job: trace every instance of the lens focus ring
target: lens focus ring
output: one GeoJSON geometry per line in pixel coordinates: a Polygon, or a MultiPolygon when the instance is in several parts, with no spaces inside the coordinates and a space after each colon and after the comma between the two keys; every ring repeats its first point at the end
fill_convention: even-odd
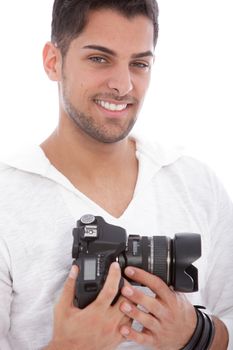
{"type": "Polygon", "coordinates": [[[165,283],[169,285],[170,283],[170,275],[169,271],[170,267],[170,240],[168,237],[164,236],[155,236],[153,237],[154,243],[154,259],[153,270],[153,274],[161,278],[165,283]]]}

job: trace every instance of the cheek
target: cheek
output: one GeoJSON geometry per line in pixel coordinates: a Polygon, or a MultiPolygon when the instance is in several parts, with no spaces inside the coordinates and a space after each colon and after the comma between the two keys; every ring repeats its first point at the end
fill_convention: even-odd
{"type": "Polygon", "coordinates": [[[87,85],[82,82],[74,82],[71,87],[70,92],[70,100],[73,105],[76,108],[84,113],[91,113],[91,110],[93,102],[91,96],[92,96],[91,89],[87,85]]]}
{"type": "Polygon", "coordinates": [[[90,96],[94,93],[98,92],[99,81],[98,80],[94,78],[93,73],[92,75],[86,74],[85,72],[71,77],[70,82],[70,90],[72,93],[72,95],[76,95],[76,97],[78,97],[77,95],[84,97],[90,96]]]}
{"type": "Polygon", "coordinates": [[[146,93],[149,87],[150,83],[150,75],[142,77],[138,77],[135,82],[135,89],[137,96],[138,94],[139,99],[141,99],[143,100],[146,93]]]}
{"type": "Polygon", "coordinates": [[[70,97],[73,101],[83,97],[83,96],[85,89],[85,85],[82,79],[78,78],[74,75],[68,79],[67,79],[65,83],[66,87],[66,91],[68,92],[70,97]]]}

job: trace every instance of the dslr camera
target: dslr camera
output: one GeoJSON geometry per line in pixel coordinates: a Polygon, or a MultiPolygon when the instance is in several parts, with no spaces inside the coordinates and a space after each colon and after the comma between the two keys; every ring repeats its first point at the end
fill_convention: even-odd
{"type": "Polygon", "coordinates": [[[82,309],[95,300],[98,294],[102,288],[106,279],[110,265],[113,261],[118,261],[122,272],[122,276],[119,288],[119,294],[124,282],[123,277],[135,285],[137,284],[128,279],[124,274],[124,268],[130,265],[144,270],[159,277],[169,286],[173,286],[174,290],[182,292],[194,292],[198,290],[198,269],[191,264],[201,256],[201,239],[199,234],[193,233],[179,233],[175,234],[174,239],[164,236],[154,236],[150,237],[137,235],[131,235],[127,236],[126,230],[124,228],[106,223],[102,217],[88,214],[83,216],[77,223],[77,227],[73,229],[73,247],[72,251],[73,263],[79,266],[79,274],[76,283],[74,305],[82,309]]]}

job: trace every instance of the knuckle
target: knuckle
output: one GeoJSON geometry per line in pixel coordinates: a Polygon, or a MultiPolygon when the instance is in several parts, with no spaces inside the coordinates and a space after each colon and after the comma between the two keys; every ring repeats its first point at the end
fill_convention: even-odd
{"type": "Polygon", "coordinates": [[[105,299],[102,294],[99,294],[99,295],[95,300],[90,306],[90,307],[92,306],[96,308],[102,308],[104,304],[105,299]]]}
{"type": "Polygon", "coordinates": [[[156,329],[157,327],[157,322],[155,318],[156,317],[152,317],[149,322],[152,328],[152,329],[156,329]]]}
{"type": "Polygon", "coordinates": [[[167,309],[164,311],[163,318],[165,322],[173,323],[174,321],[174,316],[171,310],[169,309],[167,309]]]}
{"type": "Polygon", "coordinates": [[[145,342],[145,338],[143,334],[144,333],[137,333],[136,338],[137,343],[140,343],[138,344],[143,345],[145,342]]]}
{"type": "Polygon", "coordinates": [[[103,334],[110,334],[114,332],[115,332],[115,328],[116,328],[114,324],[112,322],[108,322],[108,323],[104,325],[103,330],[103,334]]]}
{"type": "Polygon", "coordinates": [[[134,298],[138,303],[139,304],[143,304],[143,301],[145,297],[145,294],[141,292],[135,288],[134,291],[134,298]]]}
{"type": "Polygon", "coordinates": [[[104,294],[107,299],[114,298],[114,296],[115,296],[117,292],[116,288],[112,287],[114,286],[109,286],[104,292],[104,294]]]}
{"type": "Polygon", "coordinates": [[[63,290],[61,294],[60,299],[63,298],[65,298],[72,293],[73,293],[74,288],[74,284],[73,286],[72,281],[67,280],[65,284],[64,285],[63,290]]]}
{"type": "Polygon", "coordinates": [[[108,302],[113,300],[115,296],[117,291],[116,290],[114,287],[108,287],[104,289],[103,289],[96,299],[95,301],[95,305],[99,307],[103,305],[106,301],[108,302]]]}
{"type": "Polygon", "coordinates": [[[162,279],[157,276],[154,276],[153,283],[155,286],[157,291],[160,292],[163,290],[165,283],[162,279]]]}
{"type": "Polygon", "coordinates": [[[140,310],[136,307],[132,307],[132,309],[130,313],[133,317],[134,318],[138,320],[139,320],[140,316],[140,310]]]}
{"type": "Polygon", "coordinates": [[[73,280],[69,278],[70,279],[67,279],[65,283],[64,288],[65,289],[69,290],[74,288],[74,280],[73,280]]]}

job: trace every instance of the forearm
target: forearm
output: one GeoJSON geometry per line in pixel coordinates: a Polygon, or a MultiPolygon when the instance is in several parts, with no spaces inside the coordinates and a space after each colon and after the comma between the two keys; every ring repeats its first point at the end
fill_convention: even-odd
{"type": "Polygon", "coordinates": [[[79,350],[78,346],[70,343],[71,342],[66,341],[62,341],[56,342],[57,341],[52,341],[42,350],[62,350],[66,349],[73,350],[79,350]]]}
{"type": "Polygon", "coordinates": [[[212,316],[213,319],[215,327],[215,334],[212,345],[210,349],[211,350],[225,350],[227,349],[229,337],[227,329],[224,323],[216,317],[212,316]]]}

